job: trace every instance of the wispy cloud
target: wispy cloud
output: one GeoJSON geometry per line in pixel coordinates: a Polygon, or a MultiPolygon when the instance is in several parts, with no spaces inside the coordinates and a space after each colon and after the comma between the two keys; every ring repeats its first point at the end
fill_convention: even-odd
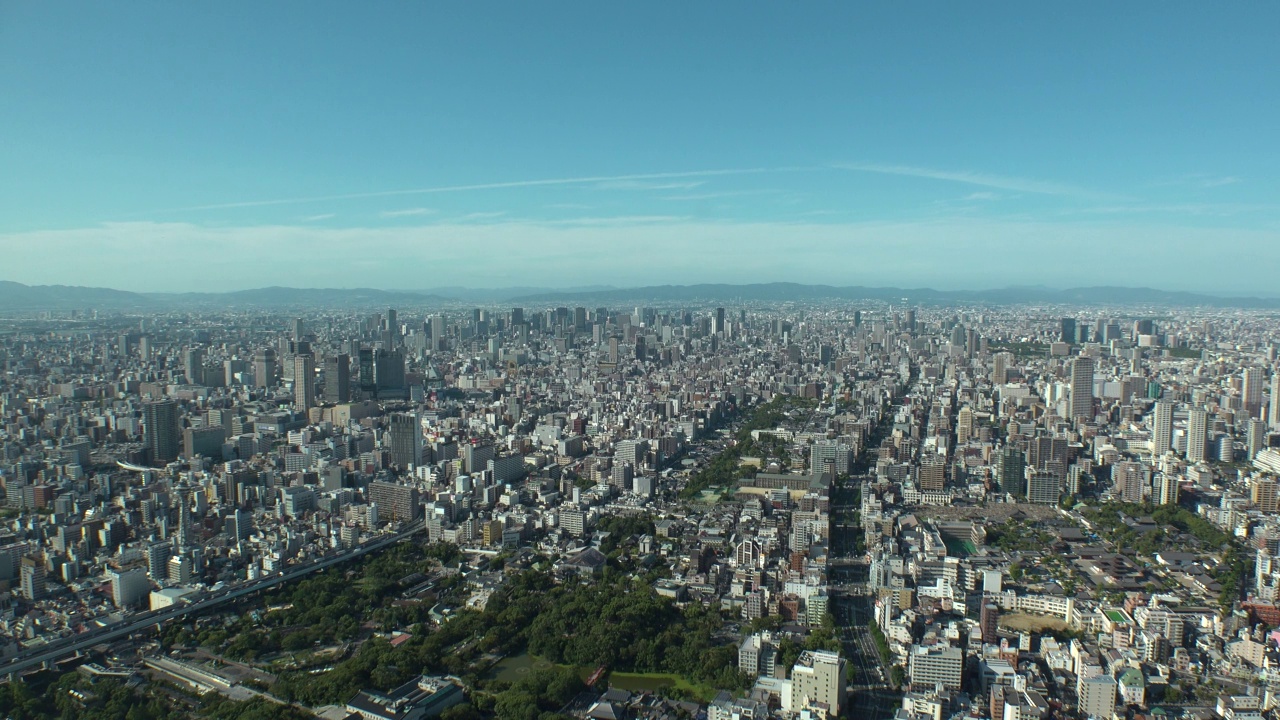
{"type": "Polygon", "coordinates": [[[456,221],[467,221],[491,219],[502,217],[508,214],[504,211],[490,211],[488,212],[472,212],[453,219],[456,221]]]}
{"type": "Polygon", "coordinates": [[[758,168],[718,169],[606,176],[591,176],[528,180],[378,191],[276,199],[252,200],[191,206],[153,211],[153,215],[171,214],[186,212],[300,204],[414,195],[553,186],[582,185],[690,178],[758,174],[773,172],[795,171],[802,168],[758,168]]]}
{"type": "Polygon", "coordinates": [[[600,189],[613,190],[673,190],[692,189],[704,185],[706,181],[674,182],[661,182],[630,180],[611,180],[599,183],[596,187],[600,189]]]}
{"type": "Polygon", "coordinates": [[[538,224],[554,226],[559,225],[586,226],[591,225],[628,225],[666,223],[672,223],[684,221],[689,218],[682,216],[660,215],[633,215],[625,216],[580,217],[576,218],[546,221],[528,221],[532,224],[538,224]]]}
{"type": "Polygon", "coordinates": [[[386,218],[391,218],[419,216],[437,213],[436,209],[420,207],[418,208],[410,208],[398,210],[381,212],[380,216],[386,218]]]}
{"type": "Polygon", "coordinates": [[[1251,213],[1273,213],[1280,212],[1280,205],[1239,203],[1181,203],[1179,204],[1120,204],[1081,208],[1076,210],[1064,211],[1060,214],[1109,215],[1134,214],[1152,214],[1206,216],[1216,216],[1223,217],[1251,213]]]}
{"type": "Polygon", "coordinates": [[[1201,184],[1202,187],[1218,187],[1237,183],[1241,181],[1240,177],[1232,176],[1226,176],[1222,177],[1212,178],[1204,180],[1201,184]]]}
{"type": "Polygon", "coordinates": [[[963,201],[987,201],[1000,199],[1000,195],[996,193],[987,191],[981,191],[979,192],[974,192],[960,199],[963,201]]]}
{"type": "Polygon", "coordinates": [[[749,190],[714,192],[660,196],[660,200],[675,201],[695,201],[736,197],[754,195],[772,194],[779,191],[771,190],[759,189],[761,190],[749,190]]]}
{"type": "Polygon", "coordinates": [[[326,214],[321,214],[304,217],[302,220],[305,222],[318,222],[336,217],[336,214],[332,213],[328,213],[326,214]]]}
{"type": "Polygon", "coordinates": [[[853,171],[912,177],[954,182],[1005,190],[1049,195],[1094,198],[1113,197],[1106,194],[1070,185],[1034,179],[997,175],[968,171],[955,171],[900,165],[892,165],[868,163],[838,163],[831,166],[835,168],[853,171]]]}

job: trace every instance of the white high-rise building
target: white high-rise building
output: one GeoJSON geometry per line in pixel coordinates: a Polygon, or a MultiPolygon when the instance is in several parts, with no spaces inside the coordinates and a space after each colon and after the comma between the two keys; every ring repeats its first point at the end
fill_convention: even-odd
{"type": "Polygon", "coordinates": [[[826,704],[830,717],[837,717],[845,705],[846,694],[845,671],[847,662],[837,653],[826,651],[803,651],[792,669],[791,678],[791,711],[796,712],[816,704],[826,704]]]}
{"type": "Polygon", "coordinates": [[[1187,437],[1187,447],[1186,456],[1188,461],[1193,463],[1205,461],[1207,457],[1208,427],[1208,416],[1207,411],[1200,409],[1192,409],[1189,414],[1187,437]]]}
{"type": "Polygon", "coordinates": [[[109,572],[113,602],[117,608],[127,608],[138,604],[149,596],[150,589],[145,568],[138,567],[127,570],[109,572]]]}
{"type": "Polygon", "coordinates": [[[1155,416],[1152,428],[1152,453],[1157,457],[1169,452],[1173,444],[1173,403],[1168,401],[1158,401],[1155,407],[1155,416]]]}
{"type": "Polygon", "coordinates": [[[1179,501],[1179,496],[1180,488],[1178,482],[1178,475],[1171,473],[1163,473],[1158,476],[1157,489],[1157,498],[1158,504],[1176,506],[1179,501]]]}
{"type": "Polygon", "coordinates": [[[1081,715],[1092,720],[1107,720],[1114,715],[1115,710],[1118,686],[1114,678],[1106,674],[1102,674],[1082,679],[1078,684],[1078,706],[1081,715]]]}
{"type": "Polygon", "coordinates": [[[952,646],[913,646],[909,656],[908,671],[910,683],[914,687],[932,688],[939,683],[949,689],[957,690],[961,688],[964,664],[964,652],[959,648],[952,646]]]}

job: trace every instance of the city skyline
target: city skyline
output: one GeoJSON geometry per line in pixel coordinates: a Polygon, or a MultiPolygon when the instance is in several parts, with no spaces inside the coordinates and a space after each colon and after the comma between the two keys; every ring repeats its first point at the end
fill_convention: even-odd
{"type": "Polygon", "coordinates": [[[463,8],[388,6],[356,11],[284,4],[217,14],[161,5],[114,9],[20,6],[8,12],[0,65],[0,93],[20,100],[0,122],[0,132],[23,141],[0,147],[0,164],[22,170],[0,178],[0,248],[9,261],[2,280],[166,291],[240,289],[266,286],[363,287],[645,284],[782,281],[968,289],[1029,285],[1134,285],[1226,294],[1272,294],[1276,263],[1264,260],[1280,240],[1276,147],[1265,140],[1279,120],[1267,29],[1280,19],[1272,6],[1228,8],[1203,17],[1190,4],[1166,6],[1159,15],[1112,6],[937,8],[927,16],[890,6],[684,8],[672,16],[638,7],[503,8],[498,14],[463,8]],[[1229,273],[1207,275],[1198,261],[1224,251],[1241,259],[1229,273]]]}

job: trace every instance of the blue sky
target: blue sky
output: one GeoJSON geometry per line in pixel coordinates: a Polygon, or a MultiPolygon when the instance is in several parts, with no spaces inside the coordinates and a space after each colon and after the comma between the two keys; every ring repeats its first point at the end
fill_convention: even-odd
{"type": "Polygon", "coordinates": [[[774,280],[954,288],[1120,284],[1231,293],[1275,294],[1280,262],[1280,82],[1274,44],[1280,5],[1164,3],[393,3],[10,3],[0,4],[0,255],[0,279],[161,290],[246,288],[265,285],[389,287],[635,284],[774,280]]]}

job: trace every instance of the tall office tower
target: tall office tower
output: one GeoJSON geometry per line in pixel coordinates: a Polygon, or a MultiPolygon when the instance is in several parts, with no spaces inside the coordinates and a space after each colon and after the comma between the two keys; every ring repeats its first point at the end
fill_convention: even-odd
{"type": "Polygon", "coordinates": [[[393,308],[388,308],[386,316],[386,321],[387,329],[391,331],[395,335],[399,335],[399,327],[397,317],[397,311],[393,308]]]}
{"type": "Polygon", "coordinates": [[[405,360],[404,351],[400,349],[392,350],[378,349],[374,355],[374,371],[376,390],[379,397],[404,397],[406,389],[405,360]]]}
{"type": "Polygon", "coordinates": [[[187,486],[178,487],[174,496],[174,507],[177,517],[176,523],[177,527],[176,539],[179,548],[186,548],[190,543],[192,538],[191,525],[191,488],[187,486]]]}
{"type": "Polygon", "coordinates": [[[718,307],[715,311],[714,321],[712,331],[714,333],[718,333],[725,332],[725,309],[722,307],[718,307]]]}
{"type": "Polygon", "coordinates": [[[254,383],[256,387],[274,387],[277,370],[276,353],[270,347],[255,353],[253,360],[254,383]]]}
{"type": "Polygon", "coordinates": [[[184,353],[184,374],[186,378],[186,383],[194,385],[204,385],[203,361],[204,357],[203,352],[200,348],[189,348],[184,353]]]}
{"type": "Polygon", "coordinates": [[[1020,497],[1024,496],[1024,485],[1025,457],[1022,451],[1012,446],[1005,446],[996,456],[996,479],[1002,492],[1020,497]]]}
{"type": "Polygon", "coordinates": [[[1008,381],[1008,369],[1012,358],[1012,354],[1007,352],[998,352],[993,357],[993,364],[992,381],[993,385],[1005,385],[1008,381]]]}
{"type": "Polygon", "coordinates": [[[181,436],[177,402],[172,399],[144,403],[144,417],[145,443],[151,454],[152,462],[166,463],[177,459],[181,451],[181,436]]]}
{"type": "Polygon", "coordinates": [[[968,442],[973,435],[974,425],[974,414],[972,408],[966,404],[957,414],[956,433],[957,444],[964,444],[968,442]]]}
{"type": "Polygon", "coordinates": [[[1269,418],[1269,424],[1272,429],[1280,429],[1280,370],[1275,370],[1272,375],[1269,418]]]}
{"type": "Polygon", "coordinates": [[[1157,485],[1157,502],[1161,505],[1165,505],[1176,506],[1179,502],[1180,488],[1178,482],[1178,476],[1173,473],[1160,473],[1157,485]]]}
{"type": "Polygon", "coordinates": [[[149,584],[147,580],[147,571],[140,567],[127,570],[113,570],[108,572],[114,606],[118,608],[127,608],[140,604],[149,594],[149,584]]]}
{"type": "Polygon", "coordinates": [[[1194,463],[1206,460],[1208,438],[1207,411],[1200,409],[1192,409],[1189,414],[1187,437],[1187,448],[1186,457],[1188,461],[1194,463]]]}
{"type": "Polygon", "coordinates": [[[854,310],[854,328],[856,329],[861,327],[862,323],[862,312],[859,310],[854,310]]]}
{"type": "Polygon", "coordinates": [[[1256,419],[1252,419],[1248,422],[1246,434],[1247,458],[1250,462],[1263,448],[1267,447],[1266,425],[1262,420],[1256,419]]]}
{"type": "Polygon", "coordinates": [[[441,351],[445,350],[446,331],[444,319],[443,315],[435,315],[430,319],[432,349],[435,351],[441,351]]]}
{"type": "Polygon", "coordinates": [[[905,327],[907,331],[913,333],[916,331],[917,323],[916,309],[908,309],[905,314],[905,327]]]}
{"type": "Polygon", "coordinates": [[[945,485],[945,458],[939,455],[922,459],[919,470],[919,484],[921,492],[943,492],[945,485]]]}
{"type": "Polygon", "coordinates": [[[305,334],[305,328],[304,321],[300,318],[295,318],[293,321],[293,328],[292,332],[294,341],[298,341],[302,340],[305,334]]]}
{"type": "Polygon", "coordinates": [[[1244,408],[1249,418],[1261,418],[1263,390],[1265,379],[1262,368],[1251,367],[1243,370],[1242,396],[1244,408]]]}
{"type": "Polygon", "coordinates": [[[647,356],[646,344],[644,335],[637,334],[635,342],[635,356],[637,360],[644,361],[647,356]]]}
{"type": "Polygon", "coordinates": [[[1168,401],[1158,401],[1155,405],[1155,415],[1152,427],[1152,451],[1155,456],[1162,456],[1172,448],[1173,438],[1173,403],[1168,401]]]}
{"type": "Polygon", "coordinates": [[[197,428],[189,427],[183,429],[183,457],[190,458],[200,455],[216,462],[222,460],[223,445],[227,437],[226,430],[223,426],[210,426],[197,428]]]}
{"type": "Polygon", "coordinates": [[[1094,364],[1092,358],[1080,356],[1073,359],[1071,363],[1070,404],[1071,419],[1083,417],[1092,420],[1093,416],[1094,364]]]}
{"type": "Polygon", "coordinates": [[[516,307],[511,309],[510,318],[510,325],[514,326],[516,325],[524,325],[524,308],[516,307]]]}
{"type": "Polygon", "coordinates": [[[296,407],[305,413],[309,409],[315,405],[315,367],[314,358],[310,355],[295,355],[294,360],[294,402],[296,407]]]}
{"type": "Polygon", "coordinates": [[[372,348],[362,347],[358,351],[358,356],[359,366],[358,370],[359,386],[366,399],[376,395],[376,383],[374,365],[374,353],[372,348]]]}
{"type": "Polygon", "coordinates": [[[43,555],[22,557],[19,574],[21,596],[28,600],[34,601],[45,597],[46,591],[46,569],[43,555]]]}
{"type": "Polygon", "coordinates": [[[402,468],[421,465],[422,461],[423,437],[420,417],[413,413],[396,413],[391,415],[389,428],[391,459],[392,463],[402,468]]]}
{"type": "Polygon", "coordinates": [[[172,554],[172,546],[167,543],[156,542],[149,545],[146,549],[146,553],[148,565],[148,570],[153,580],[160,584],[167,576],[167,563],[172,554]]]}
{"type": "Polygon", "coordinates": [[[330,356],[325,359],[324,370],[325,383],[324,388],[325,400],[331,403],[346,403],[350,401],[350,357],[346,354],[339,354],[335,356],[330,356]]]}
{"type": "Polygon", "coordinates": [[[1061,318],[1060,341],[1065,343],[1074,344],[1077,340],[1077,329],[1076,320],[1072,318],[1061,318]]]}
{"type": "Polygon", "coordinates": [[[609,362],[617,364],[620,360],[619,355],[619,342],[617,337],[609,337],[609,362]]]}

